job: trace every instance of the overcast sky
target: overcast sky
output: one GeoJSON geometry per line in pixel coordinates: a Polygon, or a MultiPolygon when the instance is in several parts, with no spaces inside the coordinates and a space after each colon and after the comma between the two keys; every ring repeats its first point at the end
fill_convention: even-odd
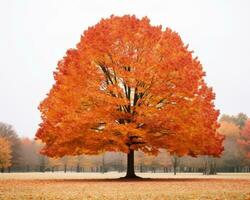
{"type": "Polygon", "coordinates": [[[243,112],[250,116],[250,0],[202,0],[174,0],[170,1],[164,0],[143,1],[133,0],[93,0],[89,1],[77,0],[59,1],[47,0],[0,0],[0,53],[1,57],[0,66],[0,121],[12,124],[20,136],[26,136],[33,138],[40,122],[40,114],[37,108],[40,101],[44,99],[53,84],[53,73],[57,63],[64,55],[67,49],[72,48],[79,42],[80,36],[87,27],[95,24],[102,18],[108,17],[112,14],[116,15],[133,14],[140,18],[147,15],[153,25],[163,25],[163,27],[169,27],[180,34],[183,40],[195,53],[199,58],[207,74],[206,80],[216,93],[216,107],[220,109],[221,113],[232,114],[243,112]]]}

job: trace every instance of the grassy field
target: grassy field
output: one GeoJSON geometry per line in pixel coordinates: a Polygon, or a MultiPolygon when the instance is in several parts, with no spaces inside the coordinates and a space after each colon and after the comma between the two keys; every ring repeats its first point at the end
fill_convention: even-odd
{"type": "Polygon", "coordinates": [[[110,199],[114,200],[118,199],[139,200],[149,200],[153,199],[157,200],[168,199],[172,200],[173,199],[219,199],[217,200],[239,199],[250,200],[250,174],[220,174],[213,176],[204,176],[200,174],[179,174],[175,176],[171,174],[163,174],[159,173],[153,174],[137,174],[140,176],[147,178],[147,179],[136,181],[128,181],[117,179],[125,174],[115,173],[96,174],[96,173],[38,173],[12,173],[0,174],[0,200],[18,199],[22,200],[29,199],[73,199],[96,199],[101,200],[110,199]]]}

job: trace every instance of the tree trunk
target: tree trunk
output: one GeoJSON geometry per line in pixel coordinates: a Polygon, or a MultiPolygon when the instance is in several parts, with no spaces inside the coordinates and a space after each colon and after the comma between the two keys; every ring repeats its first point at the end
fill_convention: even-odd
{"type": "Polygon", "coordinates": [[[76,170],[79,174],[80,170],[80,164],[78,162],[76,170]]]}
{"type": "Polygon", "coordinates": [[[174,175],[176,175],[176,171],[177,171],[175,166],[174,169],[174,175]]]}
{"type": "Polygon", "coordinates": [[[140,165],[140,170],[141,174],[143,172],[143,168],[141,163],[140,165]]]}
{"type": "Polygon", "coordinates": [[[105,158],[103,153],[102,158],[102,173],[105,173],[106,170],[105,167],[106,169],[105,164],[105,158]]]}
{"type": "Polygon", "coordinates": [[[42,164],[40,167],[40,172],[45,172],[45,168],[42,164]]]}
{"type": "Polygon", "coordinates": [[[217,173],[216,164],[216,160],[214,158],[210,157],[205,157],[205,165],[203,173],[205,175],[216,175],[217,173]]]}
{"type": "Polygon", "coordinates": [[[173,165],[174,175],[176,175],[177,171],[177,158],[178,157],[174,156],[174,160],[173,165]]]}
{"type": "Polygon", "coordinates": [[[123,178],[141,178],[137,176],[136,177],[134,170],[134,150],[130,150],[130,151],[127,155],[127,173],[125,177],[123,178]]]}

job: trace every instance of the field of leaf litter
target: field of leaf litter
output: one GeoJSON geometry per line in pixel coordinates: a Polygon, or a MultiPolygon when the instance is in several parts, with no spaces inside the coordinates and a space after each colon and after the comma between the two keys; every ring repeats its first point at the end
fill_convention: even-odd
{"type": "Polygon", "coordinates": [[[166,199],[179,199],[177,200],[186,199],[200,199],[198,200],[213,199],[222,200],[235,199],[250,200],[250,174],[220,174],[216,176],[205,176],[198,174],[180,174],[175,177],[171,174],[138,174],[144,177],[149,177],[152,179],[147,179],[136,181],[129,181],[114,179],[124,174],[112,173],[103,174],[85,173],[78,174],[76,173],[27,173],[13,173],[11,174],[0,174],[0,199],[6,200],[13,199],[45,199],[43,200],[62,199],[71,200],[75,199],[79,200],[90,199],[99,200],[106,199],[117,200],[115,199],[127,200],[149,200],[153,199],[157,200],[166,199]]]}

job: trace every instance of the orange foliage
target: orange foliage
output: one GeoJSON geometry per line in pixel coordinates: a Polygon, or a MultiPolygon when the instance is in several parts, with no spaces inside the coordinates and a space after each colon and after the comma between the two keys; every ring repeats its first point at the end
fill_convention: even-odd
{"type": "Polygon", "coordinates": [[[2,137],[0,137],[0,168],[5,168],[11,166],[11,157],[12,159],[11,152],[12,154],[11,150],[11,147],[9,142],[6,138],[2,137]]]}
{"type": "Polygon", "coordinates": [[[245,124],[245,125],[240,134],[241,137],[240,138],[238,142],[239,142],[239,145],[240,143],[246,152],[246,158],[249,158],[250,160],[250,119],[248,119],[245,124]]]}
{"type": "Polygon", "coordinates": [[[240,134],[240,130],[239,126],[235,125],[235,123],[226,121],[221,121],[220,124],[219,132],[227,137],[234,138],[238,138],[240,134]]]}
{"type": "Polygon", "coordinates": [[[192,53],[183,43],[179,35],[168,28],[163,31],[161,26],[151,26],[148,17],[138,19],[134,16],[126,16],[120,17],[112,16],[108,19],[103,19],[96,25],[85,31],[75,49],[68,50],[66,55],[58,64],[54,77],[56,82],[45,100],[41,103],[39,108],[42,114],[42,122],[36,136],[47,144],[43,149],[43,153],[52,156],[76,155],[81,154],[95,154],[105,151],[121,151],[127,153],[131,150],[140,150],[149,154],[157,154],[160,148],[166,149],[172,154],[197,156],[196,155],[209,155],[218,156],[223,150],[222,143],[223,137],[216,132],[218,127],[217,118],[219,113],[214,107],[213,101],[215,96],[211,88],[207,87],[203,78],[205,74],[202,70],[202,66],[197,58],[192,58],[192,53]]]}

